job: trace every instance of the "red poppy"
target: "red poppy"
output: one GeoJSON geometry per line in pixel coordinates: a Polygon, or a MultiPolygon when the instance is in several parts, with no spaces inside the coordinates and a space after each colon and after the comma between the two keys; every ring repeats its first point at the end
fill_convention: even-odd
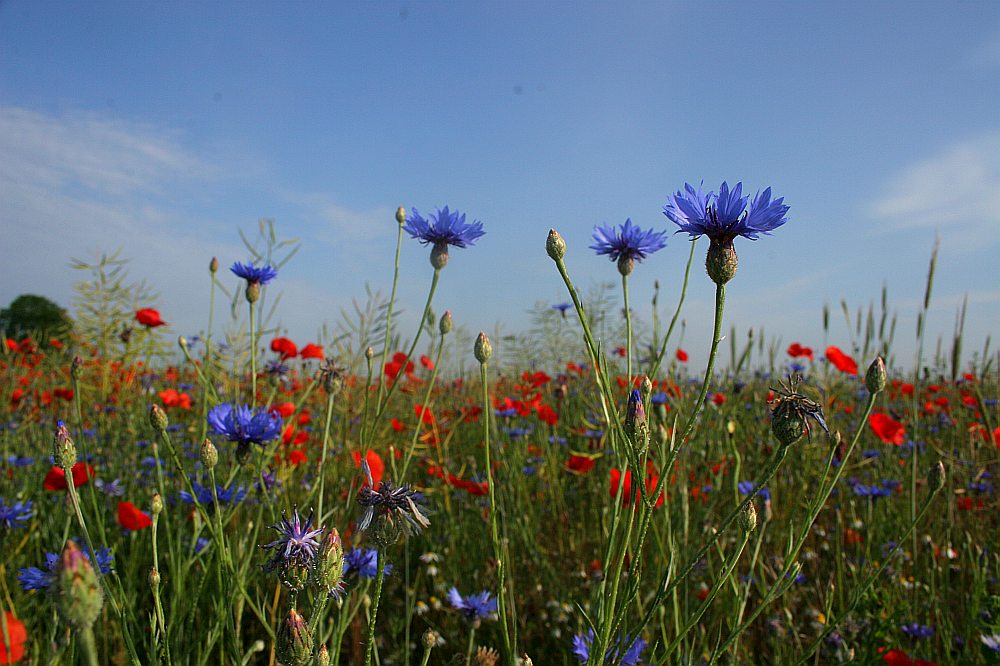
{"type": "MultiPolygon", "coordinates": [[[[381,457],[372,450],[368,450],[365,457],[372,476],[373,485],[377,488],[383,478],[385,466],[381,457]]],[[[359,451],[355,451],[351,454],[356,467],[360,469],[361,465],[361,455],[359,451]]],[[[367,479],[363,482],[367,485],[367,479]]]]}
{"type": "Polygon", "coordinates": [[[415,415],[425,424],[434,424],[435,421],[434,416],[430,408],[420,404],[415,404],[414,409],[415,415]]]}
{"type": "Polygon", "coordinates": [[[488,494],[488,481],[476,482],[469,480],[463,480],[449,473],[447,479],[447,483],[454,487],[465,491],[472,495],[481,496],[488,494]]]}
{"type": "Polygon", "coordinates": [[[270,344],[270,350],[279,353],[281,360],[284,360],[298,356],[298,349],[294,342],[287,338],[283,337],[279,337],[272,340],[270,344]]]}
{"type": "Polygon", "coordinates": [[[892,444],[899,446],[903,444],[905,440],[905,429],[903,425],[886,414],[876,413],[869,416],[869,424],[874,434],[886,444],[892,444]]]}
{"type": "Polygon", "coordinates": [[[64,346],[62,341],[55,338],[49,339],[49,346],[56,349],[62,349],[64,346]]]}
{"type": "Polygon", "coordinates": [[[294,414],[296,407],[294,403],[290,402],[285,402],[280,404],[271,406],[270,412],[279,414],[283,419],[287,419],[294,414]]]}
{"type": "Polygon", "coordinates": [[[420,362],[423,367],[428,370],[434,370],[434,363],[430,358],[425,355],[421,355],[420,362]]]}
{"type": "Polygon", "coordinates": [[[57,388],[53,390],[55,396],[67,402],[72,401],[74,397],[74,393],[73,389],[67,388],[57,388]]]}
{"type": "Polygon", "coordinates": [[[138,323],[148,328],[154,328],[160,326],[166,325],[166,322],[162,321],[160,313],[156,309],[148,308],[136,310],[135,317],[138,323]]]}
{"type": "Polygon", "coordinates": [[[290,452],[287,457],[288,462],[294,466],[299,465],[307,461],[307,457],[306,453],[298,449],[295,449],[290,452]]]}
{"type": "Polygon", "coordinates": [[[392,380],[396,379],[402,370],[408,377],[412,377],[414,366],[413,362],[408,360],[408,357],[403,352],[396,352],[393,357],[391,362],[385,364],[384,369],[385,376],[392,380]]]}
{"type": "Polygon", "coordinates": [[[9,338],[5,339],[5,344],[8,349],[13,352],[17,351],[18,346],[16,341],[12,339],[9,338]]]}
{"type": "Polygon", "coordinates": [[[852,375],[858,375],[858,367],[856,361],[852,358],[844,353],[838,348],[834,346],[830,346],[825,350],[826,357],[839,371],[852,375]]]}
{"type": "Polygon", "coordinates": [[[558,423],[558,415],[552,407],[548,405],[542,404],[536,409],[539,420],[549,425],[554,426],[558,423]]]}
{"type": "Polygon", "coordinates": [[[24,624],[19,620],[9,611],[4,611],[7,633],[10,640],[10,645],[8,646],[4,637],[4,633],[0,630],[0,664],[12,664],[16,663],[22,659],[24,655],[24,644],[27,639],[27,632],[24,624]]]}
{"type": "Polygon", "coordinates": [[[393,417],[390,422],[392,429],[396,432],[402,432],[406,427],[404,423],[397,418],[393,417]]]}
{"type": "Polygon", "coordinates": [[[178,407],[187,410],[191,410],[191,399],[189,395],[185,393],[180,393],[175,389],[171,388],[164,391],[159,392],[159,396],[163,406],[167,408],[178,407]]]}
{"type": "Polygon", "coordinates": [[[302,359],[323,359],[325,356],[323,347],[313,343],[309,343],[300,350],[299,354],[302,359]]]}
{"type": "Polygon", "coordinates": [[[565,469],[570,472],[579,475],[584,475],[591,471],[596,461],[596,456],[591,456],[579,454],[572,454],[565,464],[565,469]]]}
{"type": "Polygon", "coordinates": [[[721,393],[715,393],[712,398],[712,402],[717,406],[721,406],[726,402],[726,398],[725,394],[721,393]]]}
{"type": "Polygon", "coordinates": [[[614,350],[614,353],[620,357],[625,357],[627,352],[625,347],[619,347],[614,350]]]}
{"type": "Polygon", "coordinates": [[[882,661],[890,666],[937,666],[935,662],[922,659],[911,659],[906,652],[895,648],[887,650],[883,646],[877,650],[882,656],[882,661]]]}
{"type": "MultiPolygon", "coordinates": [[[[44,489],[48,491],[53,491],[66,490],[68,487],[65,477],[64,471],[61,467],[53,466],[46,475],[43,484],[44,489]]],[[[87,483],[94,474],[94,468],[90,465],[83,462],[77,462],[71,469],[74,485],[74,487],[79,487],[87,483]]]]}
{"type": "Polygon", "coordinates": [[[796,358],[801,357],[805,357],[810,360],[814,360],[812,348],[803,346],[798,343],[793,343],[788,347],[787,354],[790,356],[796,358]]]}
{"type": "MultiPolygon", "coordinates": [[[[623,483],[622,492],[622,503],[626,506],[630,504],[632,499],[631,495],[632,491],[631,484],[631,470],[626,470],[623,479],[620,470],[613,468],[611,471],[610,495],[615,498],[618,493],[619,482],[623,483]]],[[[647,464],[646,487],[647,493],[651,493],[659,481],[659,477],[655,472],[651,462],[647,464]]],[[[654,506],[661,506],[664,501],[664,496],[662,490],[654,506]]]]}
{"type": "Polygon", "coordinates": [[[680,362],[685,363],[687,362],[689,357],[687,352],[681,348],[678,348],[675,355],[677,360],[680,362]]]}
{"type": "Polygon", "coordinates": [[[150,527],[152,523],[151,517],[131,503],[126,501],[118,502],[117,509],[117,516],[118,522],[125,530],[141,530],[150,527]]]}

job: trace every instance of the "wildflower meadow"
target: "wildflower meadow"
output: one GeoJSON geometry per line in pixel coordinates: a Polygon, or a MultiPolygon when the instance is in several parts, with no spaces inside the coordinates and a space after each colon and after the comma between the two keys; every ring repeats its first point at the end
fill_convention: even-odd
{"type": "Polygon", "coordinates": [[[551,258],[550,284],[565,297],[534,309],[532,331],[498,341],[434,296],[452,260],[474,261],[478,243],[496,231],[471,208],[400,208],[395,215],[395,273],[371,278],[392,285],[387,296],[372,294],[322,339],[292,339],[278,328],[282,276],[297,247],[265,223],[240,257],[205,257],[204,293],[191,295],[190,308],[212,313],[217,299],[233,304],[225,322],[209,315],[197,335],[177,338],[147,284],[131,280],[138,266],[115,254],[79,263],[75,321],[65,330],[16,330],[0,345],[0,541],[0,664],[530,665],[745,664],[1000,664],[1000,523],[994,476],[1000,469],[997,351],[964,349],[960,327],[953,340],[926,340],[923,322],[933,297],[936,249],[920,292],[915,357],[900,357],[889,303],[856,313],[822,306],[822,338],[790,341],[769,330],[768,311],[748,336],[728,328],[726,290],[746,272],[770,271],[755,252],[798,220],[777,186],[685,184],[648,207],[661,221],[646,229],[631,222],[594,227],[591,247],[568,245],[557,231],[523,242],[528,251],[551,258]],[[714,284],[713,335],[705,365],[696,367],[679,343],[688,285],[698,279],[714,284]],[[607,256],[615,289],[598,297],[574,280],[573,261],[585,253],[607,256]],[[630,283],[653,284],[665,262],[687,263],[683,283],[658,286],[650,304],[630,300],[630,283]],[[428,252],[430,267],[418,275],[400,274],[400,253],[428,252]],[[397,287],[403,282],[425,284],[426,301],[400,302],[397,287]],[[421,313],[413,330],[399,326],[402,312],[421,313]]]}

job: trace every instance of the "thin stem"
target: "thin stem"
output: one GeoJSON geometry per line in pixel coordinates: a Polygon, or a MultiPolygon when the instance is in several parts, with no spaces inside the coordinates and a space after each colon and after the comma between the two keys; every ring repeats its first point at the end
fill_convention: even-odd
{"type": "Polygon", "coordinates": [[[623,274],[622,277],[622,283],[625,321],[626,325],[626,358],[627,376],[629,391],[632,387],[632,331],[628,292],[628,276],[623,274]]]}
{"type": "MultiPolygon", "coordinates": [[[[386,317],[386,323],[384,341],[379,368],[383,368],[385,364],[388,352],[391,332],[392,314],[396,295],[399,273],[399,263],[403,231],[403,224],[398,224],[398,231],[394,265],[394,274],[390,297],[386,317]]],[[[381,406],[385,391],[385,382],[380,380],[378,399],[378,405],[381,406]]]]}
{"type": "Polygon", "coordinates": [[[255,331],[255,320],[254,305],[251,301],[249,304],[249,321],[251,345],[251,392],[248,404],[252,406],[256,404],[256,380],[257,376],[256,369],[256,353],[257,341],[255,331]]]}
{"type": "Polygon", "coordinates": [[[385,559],[384,552],[380,547],[377,552],[377,567],[375,595],[372,602],[371,611],[369,622],[368,633],[364,666],[370,666],[374,648],[376,623],[379,604],[384,578],[385,559]]]}

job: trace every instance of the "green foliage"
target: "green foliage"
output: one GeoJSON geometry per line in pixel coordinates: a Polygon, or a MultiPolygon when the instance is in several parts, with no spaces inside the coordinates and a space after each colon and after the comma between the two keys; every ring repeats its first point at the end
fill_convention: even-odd
{"type": "Polygon", "coordinates": [[[23,294],[14,299],[8,307],[0,310],[0,325],[8,338],[19,338],[33,336],[43,341],[53,338],[65,339],[73,328],[73,322],[66,311],[54,302],[42,296],[30,294],[23,294]]]}

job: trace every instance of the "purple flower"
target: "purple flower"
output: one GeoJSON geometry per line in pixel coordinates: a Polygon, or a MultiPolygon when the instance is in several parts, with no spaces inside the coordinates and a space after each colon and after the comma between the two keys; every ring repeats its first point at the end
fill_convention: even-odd
{"type": "Polygon", "coordinates": [[[629,217],[624,224],[619,226],[617,232],[613,226],[595,226],[593,236],[595,243],[589,247],[594,250],[600,255],[607,254],[612,262],[623,258],[635,261],[643,259],[666,246],[666,231],[644,230],[632,224],[629,217]]]}
{"type": "Polygon", "coordinates": [[[23,502],[17,501],[10,505],[8,505],[5,499],[0,496],[0,526],[8,530],[25,527],[27,523],[33,515],[31,500],[23,502]]]}
{"type": "Polygon", "coordinates": [[[230,269],[235,275],[246,280],[248,284],[266,285],[278,276],[277,270],[270,265],[256,266],[252,263],[235,262],[230,269]]]}
{"type": "MultiPolygon", "coordinates": [[[[51,586],[55,578],[55,571],[60,556],[55,553],[46,553],[45,570],[38,567],[19,568],[18,579],[24,591],[47,589],[51,586]]],[[[97,551],[96,561],[101,574],[108,574],[113,569],[113,555],[111,549],[103,548],[97,551]]],[[[95,558],[91,558],[87,548],[83,548],[82,553],[87,560],[93,562],[95,558]]]]}
{"type": "Polygon", "coordinates": [[[411,214],[406,216],[406,222],[403,229],[423,244],[448,245],[464,248],[474,244],[476,240],[485,235],[481,222],[476,221],[469,224],[465,223],[466,215],[456,211],[452,211],[446,206],[430,215],[428,220],[422,217],[415,208],[411,209],[411,214]]]}
{"type": "MultiPolygon", "coordinates": [[[[637,666],[647,643],[640,637],[632,639],[626,635],[625,640],[620,639],[606,651],[603,663],[610,664],[619,664],[623,666],[637,666]],[[628,647],[621,653],[623,645],[628,647]]],[[[581,663],[589,662],[590,650],[594,637],[594,630],[589,630],[586,635],[575,635],[572,642],[573,653],[581,663]]]]}
{"type": "Polygon", "coordinates": [[[703,192],[701,186],[696,190],[689,184],[685,184],[685,189],[670,196],[664,208],[664,214],[679,227],[678,232],[688,232],[693,239],[706,234],[713,242],[730,243],[737,235],[755,241],[761,234],[767,234],[787,222],[785,215],[790,207],[783,204],[783,197],[772,201],[770,187],[757,194],[752,201],[742,194],[742,183],[738,183],[733,189],[729,189],[728,183],[724,181],[720,187],[718,195],[703,192]]]}
{"type": "Polygon", "coordinates": [[[281,522],[271,526],[281,536],[275,541],[263,546],[264,549],[274,549],[275,553],[264,568],[267,572],[280,568],[287,568],[290,564],[307,565],[313,561],[320,546],[319,539],[324,530],[320,527],[312,529],[312,515],[303,523],[296,508],[290,521],[283,511],[281,522]]]}
{"type": "MultiPolygon", "coordinates": [[[[344,576],[352,572],[357,572],[360,578],[367,579],[374,579],[377,574],[377,551],[373,549],[356,548],[346,552],[344,556],[344,576]]],[[[387,564],[384,567],[384,574],[388,576],[391,572],[391,565],[387,564]]]]}
{"type": "Polygon", "coordinates": [[[453,607],[460,612],[467,619],[474,622],[480,620],[485,619],[497,610],[497,601],[495,597],[487,591],[482,592],[464,597],[459,593],[456,587],[452,587],[448,593],[449,600],[453,607]]]}
{"type": "Polygon", "coordinates": [[[919,624],[919,623],[914,622],[912,623],[901,625],[901,630],[910,637],[916,639],[922,639],[929,638],[934,635],[934,629],[931,627],[919,624]]]}
{"type": "MultiPolygon", "coordinates": [[[[194,494],[187,491],[179,491],[179,499],[186,504],[194,504],[196,499],[199,504],[206,506],[210,508],[214,506],[214,500],[211,488],[202,485],[192,479],[192,486],[194,494]]],[[[220,505],[233,503],[237,503],[246,497],[247,493],[246,489],[242,486],[238,487],[234,484],[228,488],[224,488],[222,485],[216,484],[216,492],[220,505]]]]}
{"type": "Polygon", "coordinates": [[[992,635],[982,634],[980,636],[981,642],[988,648],[996,652],[1000,652],[1000,633],[990,634],[992,635]]]}
{"type": "MultiPolygon", "coordinates": [[[[745,480],[738,483],[738,490],[743,495],[749,495],[754,489],[753,481],[745,480]]],[[[766,501],[770,501],[771,497],[768,487],[761,487],[757,495],[766,501]]]]}
{"type": "Polygon", "coordinates": [[[282,427],[282,420],[279,415],[271,413],[264,409],[253,409],[246,405],[221,404],[213,408],[207,415],[207,422],[214,432],[221,435],[243,447],[253,444],[261,444],[275,439],[280,436],[282,427]]]}

